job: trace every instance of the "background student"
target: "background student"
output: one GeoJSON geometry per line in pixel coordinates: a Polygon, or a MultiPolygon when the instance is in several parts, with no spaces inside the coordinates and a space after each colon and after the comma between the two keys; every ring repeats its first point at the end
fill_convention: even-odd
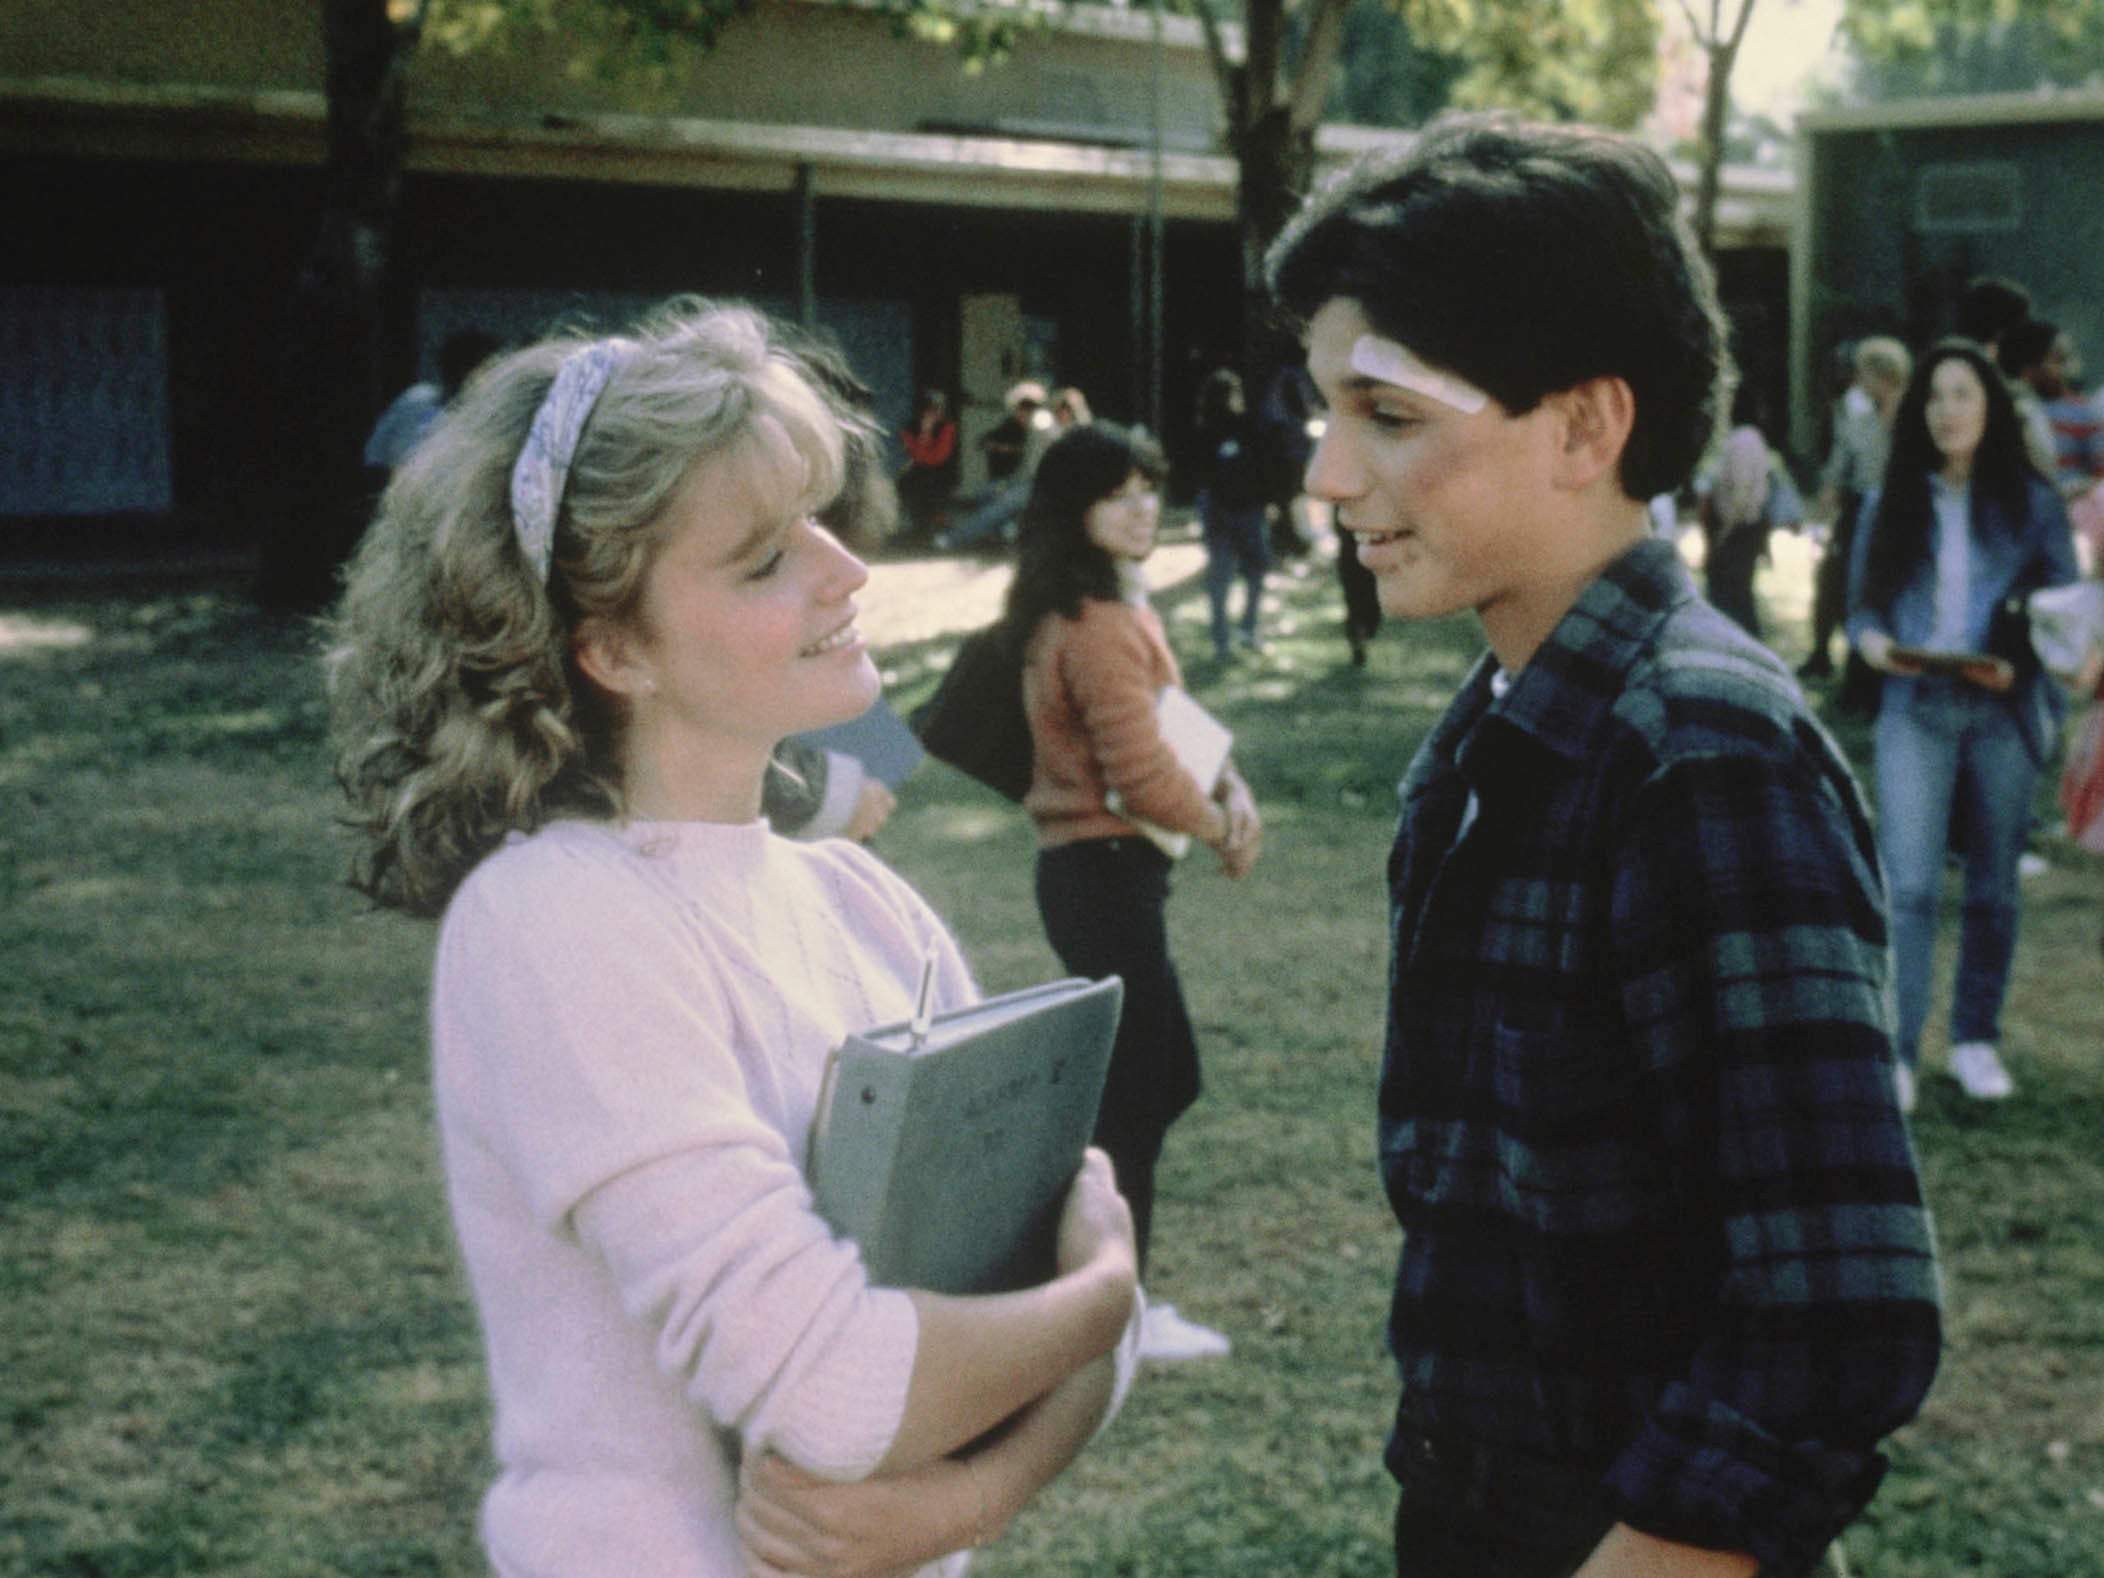
{"type": "MultiPolygon", "coordinates": [[[[1125,981],[1124,1007],[1096,1132],[1132,1208],[1143,1276],[1151,1243],[1155,1170],[1167,1131],[1200,1093],[1199,1053],[1165,930],[1171,859],[1136,823],[1193,836],[1215,849],[1228,876],[1246,876],[1261,850],[1261,822],[1250,790],[1230,762],[1214,785],[1198,784],[1180,764],[1158,725],[1157,697],[1181,676],[1158,615],[1148,604],[1141,567],[1156,546],[1164,459],[1150,441],[1116,424],[1098,422],[1068,430],[1043,455],[1025,512],[1004,620],[1024,649],[1023,692],[1034,751],[1033,778],[1024,802],[1039,836],[1035,889],[1048,940],[1069,971],[1093,977],[1116,973],[1125,981]]],[[[1168,1360],[1225,1354],[1229,1339],[1180,1316],[1174,1306],[1150,1298],[1142,1341],[1142,1356],[1168,1360]]]]}
{"type": "Polygon", "coordinates": [[[2028,635],[1996,617],[2009,597],[2078,578],[2067,516],[2056,490],[2030,463],[2019,416],[1997,368],[1972,341],[1952,338],[1922,357],[1898,409],[1884,486],[1865,501],[1851,578],[1849,636],[1865,662],[1885,674],[1874,744],[1881,848],[1891,890],[1894,966],[1903,1093],[1911,1100],[1931,991],[1935,937],[1953,816],[1961,817],[1965,883],[1959,955],[1952,996],[1949,1071],[1967,1095],[1983,1101],[2009,1097],[2015,1084],[1999,1054],[1999,1029],[2019,921],[2019,872],[2037,779],[2058,727],[2060,700],[2029,651],[2028,635]],[[1926,674],[1900,647],[1979,653],[1999,646],[2010,667],[1976,663],[1957,673],[1926,674]]]}

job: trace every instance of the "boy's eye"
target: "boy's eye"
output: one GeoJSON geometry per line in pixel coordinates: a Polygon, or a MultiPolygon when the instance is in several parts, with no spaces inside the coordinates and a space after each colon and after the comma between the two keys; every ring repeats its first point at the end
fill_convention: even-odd
{"type": "Polygon", "coordinates": [[[1368,420],[1377,427],[1392,431],[1405,429],[1416,424],[1418,419],[1413,413],[1397,408],[1377,404],[1369,406],[1367,412],[1368,420]]]}

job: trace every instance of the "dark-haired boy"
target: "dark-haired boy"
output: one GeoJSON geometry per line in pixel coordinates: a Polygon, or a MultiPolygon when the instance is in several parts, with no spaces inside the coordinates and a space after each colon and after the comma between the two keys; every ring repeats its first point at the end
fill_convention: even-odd
{"type": "Polygon", "coordinates": [[[1431,127],[1402,159],[1362,168],[1295,219],[1268,263],[1274,293],[1306,329],[1310,368],[1330,415],[1306,478],[1377,577],[1385,610],[1409,618],[1474,609],[1491,648],[1411,764],[1390,868],[1393,950],[1379,1116],[1383,1178],[1405,1235],[1388,1332],[1404,1384],[1386,1459],[1399,1484],[1397,1572],[1438,1578],[1807,1573],[1879,1482],[1878,1439],[1916,1411],[1936,1367],[1940,1327],[1931,1239],[1895,1085],[1885,993],[1885,922],[1873,837],[1854,779],[1778,661],[1698,597],[1671,544],[1649,537],[1644,500],[1682,484],[1711,436],[1725,354],[1712,281],[1676,214],[1678,194],[1661,161],[1632,143],[1584,130],[1462,119],[1431,127]]]}

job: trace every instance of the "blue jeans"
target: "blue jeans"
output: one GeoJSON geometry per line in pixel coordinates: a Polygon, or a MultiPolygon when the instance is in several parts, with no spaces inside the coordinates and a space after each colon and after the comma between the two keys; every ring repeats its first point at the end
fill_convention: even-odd
{"type": "Polygon", "coordinates": [[[2009,703],[1955,679],[1924,678],[1907,687],[1889,686],[1875,726],[1875,774],[1879,799],[1879,840],[1889,886],[1899,1055],[1909,1067],[1916,1066],[1932,988],[1934,949],[1951,821],[1962,817],[1964,880],[1961,936],[1950,1023],[1951,1042],[1996,1041],[2018,930],[2018,862],[2023,852],[2039,770],[2009,703]]]}
{"type": "Polygon", "coordinates": [[[951,527],[947,537],[947,545],[951,547],[972,546],[988,539],[1009,540],[1013,535],[1015,525],[1031,494],[1031,478],[1019,475],[997,484],[977,502],[975,506],[951,527]]]}

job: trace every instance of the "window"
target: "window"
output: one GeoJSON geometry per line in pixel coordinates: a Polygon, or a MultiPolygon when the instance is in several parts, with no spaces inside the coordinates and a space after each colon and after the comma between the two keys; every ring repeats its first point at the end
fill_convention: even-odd
{"type": "Polygon", "coordinates": [[[1916,180],[1914,228],[1924,234],[2007,232],[2018,230],[2022,221],[2021,172],[2010,163],[1944,163],[1924,166],[1916,180]]]}

